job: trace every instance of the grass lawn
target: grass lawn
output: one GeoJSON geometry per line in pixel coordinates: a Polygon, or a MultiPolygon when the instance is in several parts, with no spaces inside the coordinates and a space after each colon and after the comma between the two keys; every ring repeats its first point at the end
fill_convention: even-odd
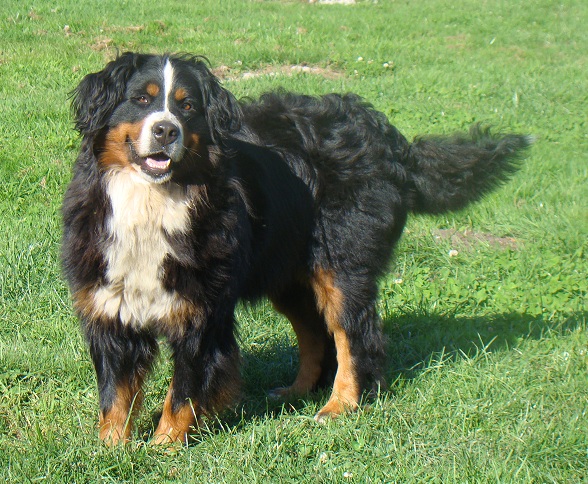
{"type": "Polygon", "coordinates": [[[359,1],[354,5],[326,5],[301,1],[140,1],[4,0],[0,8],[0,412],[0,481],[9,482],[577,482],[588,481],[588,336],[587,332],[588,226],[588,4],[581,0],[520,2],[459,0],[397,1],[359,1]],[[522,169],[509,184],[466,211],[439,217],[413,217],[381,288],[381,310],[389,343],[386,371],[389,387],[357,413],[320,426],[311,418],[328,396],[318,393],[285,405],[266,399],[266,390],[290,382],[296,373],[295,339],[288,323],[265,305],[239,308],[245,386],[241,403],[204,427],[192,446],[172,451],[143,445],[167,389],[171,369],[163,357],[149,382],[136,440],[125,448],[108,449],[98,441],[96,428],[98,404],[94,373],[59,267],[60,205],[79,143],[70,119],[68,95],[86,73],[97,71],[120,50],[205,53],[225,85],[239,97],[252,96],[279,86],[312,94],[353,91],[367,98],[409,138],[421,133],[442,133],[465,129],[476,121],[538,137],[522,169]]]}

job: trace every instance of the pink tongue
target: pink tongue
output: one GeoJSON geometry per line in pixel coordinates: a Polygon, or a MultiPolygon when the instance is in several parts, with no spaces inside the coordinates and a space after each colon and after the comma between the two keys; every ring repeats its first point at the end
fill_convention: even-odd
{"type": "Polygon", "coordinates": [[[169,158],[165,160],[158,160],[151,158],[147,158],[146,160],[146,164],[151,168],[157,170],[166,170],[168,167],[170,163],[170,159],[169,158]]]}

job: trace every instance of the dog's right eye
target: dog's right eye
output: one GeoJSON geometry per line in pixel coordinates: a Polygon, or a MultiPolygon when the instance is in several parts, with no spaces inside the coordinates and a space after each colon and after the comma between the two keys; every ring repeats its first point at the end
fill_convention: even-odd
{"type": "Polygon", "coordinates": [[[145,95],[141,95],[134,98],[133,98],[136,103],[143,105],[147,105],[151,102],[149,97],[145,95]]]}

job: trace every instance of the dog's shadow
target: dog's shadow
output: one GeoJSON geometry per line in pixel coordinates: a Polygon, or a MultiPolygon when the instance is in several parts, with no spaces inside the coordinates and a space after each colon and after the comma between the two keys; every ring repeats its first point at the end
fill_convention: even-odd
{"type": "MultiPolygon", "coordinates": [[[[542,317],[515,313],[505,313],[477,317],[451,316],[436,314],[416,314],[412,313],[384,320],[384,331],[387,341],[387,357],[384,364],[384,378],[390,385],[380,391],[394,394],[398,381],[410,381],[441,361],[445,363],[475,356],[481,351],[490,352],[508,351],[518,346],[524,339],[540,339],[551,331],[563,332],[575,329],[588,314],[576,314],[558,326],[542,317]]],[[[255,420],[262,420],[300,411],[309,411],[309,419],[313,412],[307,408],[313,406],[317,409],[328,400],[330,387],[287,401],[277,400],[269,397],[268,392],[274,388],[288,385],[294,380],[298,367],[298,356],[294,335],[285,319],[279,322],[281,332],[274,329],[269,333],[263,325],[263,321],[243,321],[250,336],[243,338],[245,342],[243,350],[243,385],[242,398],[237,406],[225,412],[215,420],[208,420],[202,433],[214,433],[226,428],[236,430],[255,420]],[[251,336],[262,333],[260,337],[251,336]]],[[[143,435],[147,440],[151,431],[143,428],[143,435]]],[[[154,426],[159,415],[153,415],[154,426]]]]}
{"type": "MultiPolygon", "coordinates": [[[[384,331],[387,341],[387,355],[384,365],[384,378],[390,385],[382,391],[394,393],[396,386],[394,382],[412,380],[435,364],[473,357],[482,352],[508,351],[518,346],[524,339],[540,339],[551,331],[561,332],[575,329],[587,314],[574,315],[565,322],[558,325],[539,316],[514,313],[502,313],[477,317],[451,316],[436,314],[405,314],[395,318],[384,320],[384,331]]],[[[295,378],[298,366],[298,358],[294,335],[290,333],[267,343],[262,351],[244,351],[243,357],[244,369],[244,393],[235,420],[254,418],[270,418],[289,411],[297,411],[314,403],[320,405],[326,402],[330,392],[330,387],[286,402],[273,400],[267,396],[270,389],[290,384],[295,378]]],[[[228,422],[235,423],[234,419],[228,417],[228,422]]]]}

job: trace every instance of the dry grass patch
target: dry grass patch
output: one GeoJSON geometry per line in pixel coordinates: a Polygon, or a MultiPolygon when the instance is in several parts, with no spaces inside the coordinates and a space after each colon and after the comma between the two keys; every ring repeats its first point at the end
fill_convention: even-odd
{"type": "Polygon", "coordinates": [[[442,241],[449,240],[452,246],[470,249],[477,245],[487,245],[504,249],[517,249],[521,247],[521,242],[515,238],[511,237],[501,237],[488,233],[471,231],[467,230],[463,232],[458,231],[454,229],[437,229],[432,234],[435,241],[442,241]]]}
{"type": "Polygon", "coordinates": [[[346,76],[343,72],[335,70],[329,67],[325,67],[313,66],[305,64],[294,64],[296,65],[274,66],[267,66],[257,69],[244,71],[224,65],[212,69],[213,73],[221,80],[229,80],[231,81],[252,79],[266,76],[269,77],[289,77],[297,75],[310,75],[319,76],[331,80],[338,79],[346,76]]]}

